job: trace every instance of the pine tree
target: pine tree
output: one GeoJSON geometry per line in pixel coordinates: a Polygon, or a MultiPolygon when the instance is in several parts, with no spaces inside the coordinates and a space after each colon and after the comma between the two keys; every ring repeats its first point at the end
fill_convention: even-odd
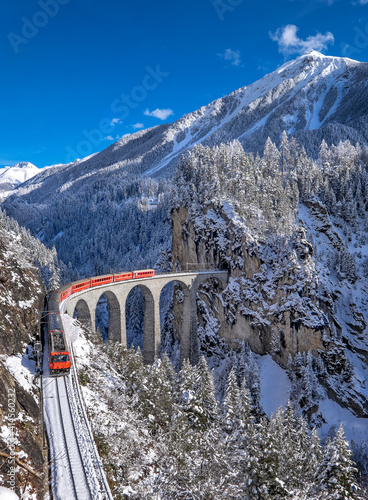
{"type": "Polygon", "coordinates": [[[145,374],[141,386],[139,394],[139,408],[143,417],[147,420],[152,431],[155,433],[160,430],[168,428],[174,413],[174,397],[172,384],[167,372],[167,366],[164,366],[161,360],[156,360],[154,364],[146,367],[145,374]]]}
{"type": "Polygon", "coordinates": [[[316,476],[319,465],[322,459],[322,450],[319,436],[316,428],[314,427],[311,433],[309,443],[309,447],[306,451],[306,462],[304,470],[304,476],[306,483],[312,486],[314,484],[314,480],[316,476]]]}
{"type": "Polygon", "coordinates": [[[178,376],[179,380],[178,396],[180,404],[187,419],[189,425],[193,428],[200,428],[201,426],[202,417],[198,394],[197,393],[197,388],[199,381],[199,372],[197,367],[190,364],[189,360],[185,359],[178,376]]]}
{"type": "Polygon", "coordinates": [[[239,390],[236,379],[235,373],[233,367],[228,376],[225,395],[224,400],[222,406],[222,423],[226,431],[230,434],[234,429],[236,425],[237,411],[237,406],[239,402],[239,390]]]}
{"type": "Polygon", "coordinates": [[[345,437],[342,425],[341,424],[333,440],[328,442],[325,447],[322,460],[318,468],[316,475],[316,482],[317,490],[321,498],[328,498],[332,500],[349,499],[357,498],[356,492],[355,475],[357,471],[354,463],[351,459],[351,452],[345,437]]]}
{"type": "Polygon", "coordinates": [[[215,388],[213,374],[209,370],[207,362],[204,356],[202,355],[199,366],[199,379],[197,387],[197,392],[201,415],[201,424],[205,429],[217,423],[218,415],[218,406],[215,394],[215,388]]]}
{"type": "Polygon", "coordinates": [[[327,145],[324,139],[323,139],[321,143],[319,151],[319,155],[320,161],[323,167],[324,168],[328,168],[330,164],[330,153],[327,145]]]}
{"type": "Polygon", "coordinates": [[[280,147],[281,155],[281,171],[283,174],[287,172],[291,169],[293,162],[293,160],[290,151],[290,147],[287,134],[285,130],[284,130],[281,137],[280,147]]]}
{"type": "Polygon", "coordinates": [[[263,418],[257,426],[257,432],[255,440],[255,454],[256,460],[253,465],[252,478],[252,482],[250,486],[250,498],[268,499],[275,498],[284,498],[288,496],[288,492],[286,486],[278,476],[278,471],[280,459],[280,443],[283,412],[281,407],[269,423],[263,418]]]}
{"type": "Polygon", "coordinates": [[[245,383],[245,379],[243,379],[239,394],[238,401],[236,407],[236,424],[235,431],[232,438],[236,448],[238,456],[237,460],[238,462],[237,467],[240,477],[240,483],[242,486],[242,490],[245,497],[250,496],[253,489],[252,484],[257,482],[256,474],[258,461],[258,444],[255,425],[253,416],[249,391],[245,383]]]}

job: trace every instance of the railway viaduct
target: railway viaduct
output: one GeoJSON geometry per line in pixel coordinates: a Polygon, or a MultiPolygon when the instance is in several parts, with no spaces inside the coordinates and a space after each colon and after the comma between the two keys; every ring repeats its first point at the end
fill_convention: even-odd
{"type": "Polygon", "coordinates": [[[143,335],[143,358],[146,363],[152,363],[159,354],[161,345],[160,310],[160,302],[161,292],[168,283],[178,283],[184,294],[182,318],[180,332],[180,356],[181,362],[187,358],[193,363],[197,362],[196,356],[197,350],[197,308],[196,299],[199,286],[209,280],[216,279],[225,287],[227,283],[228,276],[226,271],[202,271],[200,272],[182,272],[157,275],[153,277],[118,282],[87,289],[70,296],[66,303],[64,311],[72,317],[76,311],[79,320],[89,322],[94,333],[96,330],[95,315],[98,302],[103,294],[107,297],[109,308],[109,316],[108,335],[109,339],[121,342],[123,346],[127,346],[126,329],[126,303],[129,293],[137,286],[141,288],[145,298],[144,324],[143,335]]]}

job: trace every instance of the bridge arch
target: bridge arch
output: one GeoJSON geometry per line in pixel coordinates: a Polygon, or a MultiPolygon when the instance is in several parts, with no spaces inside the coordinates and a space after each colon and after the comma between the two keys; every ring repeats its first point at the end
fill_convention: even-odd
{"type": "Polygon", "coordinates": [[[145,302],[145,298],[141,287],[137,286],[130,290],[126,298],[125,310],[126,332],[126,338],[127,346],[129,347],[133,345],[135,348],[139,347],[142,351],[143,349],[144,314],[145,302]]]}
{"type": "MultiPolygon", "coordinates": [[[[172,287],[170,301],[174,308],[175,314],[171,324],[174,342],[178,342],[180,346],[180,355],[179,360],[174,360],[174,364],[182,366],[181,365],[184,359],[191,359],[191,330],[190,326],[191,310],[191,292],[189,286],[183,281],[179,279],[173,279],[172,281],[167,283],[161,288],[159,300],[160,300],[160,330],[161,332],[164,325],[164,319],[162,312],[164,308],[162,301],[165,300],[165,293],[168,287],[172,287]]],[[[165,351],[165,346],[161,347],[161,352],[165,351]]]]}
{"type": "Polygon", "coordinates": [[[126,314],[128,297],[132,291],[138,287],[142,291],[144,298],[144,310],[143,333],[143,347],[142,351],[144,360],[147,363],[152,363],[159,353],[160,345],[160,334],[155,327],[159,318],[159,310],[152,291],[146,284],[137,282],[128,284],[131,286],[126,287],[126,292],[122,295],[121,300],[122,304],[121,315],[124,327],[121,331],[121,340],[124,346],[127,344],[126,331],[127,319],[126,314]]]}
{"type": "MultiPolygon", "coordinates": [[[[95,316],[97,313],[98,305],[104,297],[106,297],[108,310],[108,340],[116,341],[120,342],[121,336],[121,310],[119,301],[116,295],[113,291],[109,290],[103,291],[101,289],[101,293],[97,301],[96,305],[95,316]]],[[[95,326],[97,322],[97,318],[95,318],[95,326]]]]}
{"type": "Polygon", "coordinates": [[[84,299],[83,299],[78,300],[78,301],[73,309],[71,316],[76,318],[83,324],[89,327],[92,327],[91,314],[90,309],[87,303],[84,299]]]}

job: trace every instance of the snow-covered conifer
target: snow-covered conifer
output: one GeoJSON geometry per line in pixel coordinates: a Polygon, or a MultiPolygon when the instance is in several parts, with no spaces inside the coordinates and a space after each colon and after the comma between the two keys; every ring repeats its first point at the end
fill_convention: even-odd
{"type": "Polygon", "coordinates": [[[317,470],[316,477],[316,482],[319,498],[334,499],[338,500],[348,498],[353,499],[357,497],[356,492],[357,489],[355,481],[355,475],[357,470],[354,463],[351,459],[351,451],[346,440],[342,425],[340,424],[339,428],[334,438],[327,443],[324,450],[322,459],[317,470]]]}

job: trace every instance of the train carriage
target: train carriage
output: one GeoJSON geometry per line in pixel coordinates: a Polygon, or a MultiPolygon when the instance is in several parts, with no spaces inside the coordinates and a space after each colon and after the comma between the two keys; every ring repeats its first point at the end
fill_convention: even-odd
{"type": "Polygon", "coordinates": [[[146,278],[155,276],[155,270],[149,269],[145,269],[143,270],[134,271],[133,274],[133,278],[135,279],[146,278]]]}
{"type": "Polygon", "coordinates": [[[55,376],[69,374],[71,363],[71,358],[66,339],[62,321],[59,311],[59,301],[57,292],[53,292],[48,303],[47,322],[49,353],[49,368],[51,376],[55,376]]]}

